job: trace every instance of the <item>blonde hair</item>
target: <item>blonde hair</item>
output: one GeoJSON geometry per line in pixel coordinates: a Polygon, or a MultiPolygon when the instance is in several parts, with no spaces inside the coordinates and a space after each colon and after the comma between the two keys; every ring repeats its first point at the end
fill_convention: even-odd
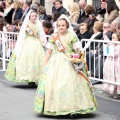
{"type": "Polygon", "coordinates": [[[12,1],[12,0],[6,0],[7,4],[8,2],[10,6],[13,2],[12,1]]]}
{"type": "Polygon", "coordinates": [[[97,21],[94,23],[94,27],[97,31],[102,32],[103,30],[103,23],[101,21],[97,21]]]}
{"type": "Polygon", "coordinates": [[[78,3],[74,2],[73,3],[73,4],[69,6],[69,12],[71,16],[72,13],[79,12],[80,12],[80,9],[78,3]]]}
{"type": "Polygon", "coordinates": [[[16,5],[17,7],[18,8],[22,8],[23,6],[23,2],[18,1],[19,0],[14,1],[14,9],[16,5]]]}
{"type": "Polygon", "coordinates": [[[39,6],[39,12],[42,14],[46,13],[46,11],[45,7],[41,6],[39,6]]]}

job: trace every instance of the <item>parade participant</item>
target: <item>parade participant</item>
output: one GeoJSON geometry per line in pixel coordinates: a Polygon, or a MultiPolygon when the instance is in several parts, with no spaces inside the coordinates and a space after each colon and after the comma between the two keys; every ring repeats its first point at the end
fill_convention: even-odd
{"type": "MultiPolygon", "coordinates": [[[[119,59],[120,53],[120,47],[119,43],[113,44],[112,43],[110,44],[109,42],[108,46],[109,48],[112,47],[114,48],[114,54],[109,56],[107,56],[107,57],[104,64],[103,73],[103,79],[106,80],[110,81],[111,82],[115,82],[119,83],[120,81],[120,57],[119,59]],[[112,74],[109,74],[110,73],[112,74]]],[[[115,85],[107,83],[104,83],[103,86],[104,90],[108,92],[112,95],[113,95],[113,98],[120,98],[120,86],[115,85]]],[[[113,33],[112,36],[112,41],[120,41],[120,33],[113,33]]]]}
{"type": "MultiPolygon", "coordinates": [[[[45,68],[39,82],[38,87],[36,93],[34,104],[34,111],[40,114],[51,115],[51,116],[64,115],[70,114],[73,118],[74,115],[81,114],[85,114],[96,111],[96,106],[97,106],[95,97],[90,87],[90,83],[86,75],[83,73],[79,71],[78,73],[82,73],[77,75],[77,71],[74,68],[71,59],[72,55],[75,58],[79,57],[80,49],[79,41],[72,29],[70,29],[71,27],[69,19],[64,15],[61,15],[57,22],[57,32],[52,35],[47,45],[48,50],[46,54],[45,67],[45,68]]],[[[81,55],[80,59],[82,59],[81,55]]]]}
{"type": "Polygon", "coordinates": [[[5,74],[5,76],[9,81],[16,82],[27,82],[30,87],[34,86],[36,81],[37,82],[38,82],[40,75],[43,70],[45,58],[45,52],[43,48],[42,44],[46,42],[46,39],[44,31],[41,23],[38,18],[37,12],[33,10],[30,10],[27,15],[22,25],[18,38],[15,48],[14,52],[13,52],[5,74]]]}

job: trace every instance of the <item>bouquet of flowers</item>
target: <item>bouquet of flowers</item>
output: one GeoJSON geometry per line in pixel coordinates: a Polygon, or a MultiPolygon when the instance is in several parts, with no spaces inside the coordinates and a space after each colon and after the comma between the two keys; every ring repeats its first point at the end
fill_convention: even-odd
{"type": "Polygon", "coordinates": [[[71,63],[79,63],[83,62],[84,58],[84,53],[82,52],[79,53],[81,54],[74,54],[70,55],[69,60],[71,63]]]}

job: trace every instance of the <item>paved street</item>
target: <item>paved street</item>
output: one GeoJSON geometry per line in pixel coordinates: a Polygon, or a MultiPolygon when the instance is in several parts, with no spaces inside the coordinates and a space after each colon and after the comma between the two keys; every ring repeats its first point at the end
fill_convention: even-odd
{"type": "MultiPolygon", "coordinates": [[[[0,120],[39,120],[41,119],[45,120],[49,119],[54,120],[58,120],[62,119],[65,120],[70,119],[69,116],[51,117],[41,116],[33,112],[33,105],[36,88],[28,88],[26,83],[22,84],[18,84],[12,83],[8,81],[4,78],[4,73],[2,72],[0,72],[0,120]]],[[[81,115],[76,119],[85,120],[120,120],[120,101],[118,100],[114,100],[108,95],[103,93],[101,90],[97,89],[95,90],[95,94],[96,94],[99,106],[97,111],[94,113],[86,115],[81,115]]]]}

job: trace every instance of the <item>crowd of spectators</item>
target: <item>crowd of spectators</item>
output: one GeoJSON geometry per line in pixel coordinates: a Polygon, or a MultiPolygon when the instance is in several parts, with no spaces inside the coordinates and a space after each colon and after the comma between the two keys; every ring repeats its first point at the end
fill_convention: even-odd
{"type": "MultiPolygon", "coordinates": [[[[50,35],[55,31],[54,29],[56,25],[56,22],[60,15],[65,14],[70,20],[73,27],[73,29],[78,37],[79,41],[83,39],[88,39],[95,40],[93,39],[104,40],[111,40],[112,38],[112,34],[117,32],[118,34],[120,31],[120,24],[119,9],[117,5],[116,4],[115,0],[101,0],[101,7],[96,9],[93,5],[88,5],[85,0],[81,0],[77,3],[78,2],[72,2],[74,3],[70,4],[68,10],[67,10],[63,7],[63,3],[62,0],[51,0],[51,1],[53,5],[52,10],[52,14],[50,15],[49,16],[46,12],[46,8],[40,4],[35,2],[32,2],[32,0],[24,0],[24,3],[19,0],[1,0],[0,3],[0,31],[7,32],[19,32],[22,24],[27,14],[30,9],[34,9],[37,10],[39,18],[43,25],[44,29],[46,35],[50,35]]],[[[103,47],[102,43],[101,45],[96,42],[86,42],[88,43],[83,42],[82,44],[83,50],[87,51],[86,56],[87,63],[91,72],[91,76],[92,75],[98,78],[99,76],[102,80],[103,78],[103,51],[103,47]],[[100,63],[100,65],[98,65],[98,64],[98,59],[100,63]],[[91,63],[89,63],[89,60],[91,60],[91,63]],[[97,74],[100,73],[100,75],[97,74]]]]}

